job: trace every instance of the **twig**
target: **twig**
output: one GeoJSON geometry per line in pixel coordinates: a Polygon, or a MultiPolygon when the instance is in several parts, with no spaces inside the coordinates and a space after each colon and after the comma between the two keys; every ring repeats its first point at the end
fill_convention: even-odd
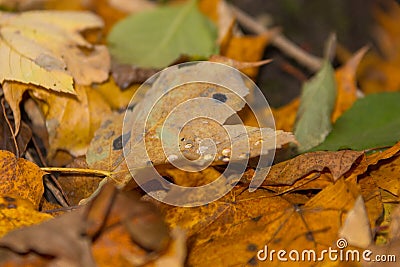
{"type": "MultiPolygon", "coordinates": [[[[322,65],[322,59],[311,54],[307,52],[298,46],[288,39],[281,33],[277,33],[271,37],[271,44],[281,50],[282,52],[291,57],[301,64],[306,67],[313,72],[319,70],[322,65]]],[[[259,23],[246,13],[236,7],[231,5],[232,10],[240,24],[247,29],[257,34],[262,34],[268,32],[268,29],[259,23]]]]}
{"type": "Polygon", "coordinates": [[[16,134],[14,132],[13,128],[9,120],[8,120],[5,106],[4,102],[4,98],[2,98],[1,101],[1,103],[3,115],[11,133],[15,149],[15,153],[17,158],[19,158],[20,157],[18,143],[17,145],[16,134]]]}
{"type": "MultiPolygon", "coordinates": [[[[50,174],[49,177],[44,176],[43,180],[46,186],[61,206],[66,207],[70,206],[70,202],[68,197],[64,191],[61,185],[53,174],[50,174]]],[[[40,162],[42,166],[47,166],[47,163],[41,151],[38,143],[37,143],[35,134],[33,134],[31,140],[38,157],[40,162]]],[[[31,161],[33,161],[34,163],[33,157],[31,161]]],[[[28,152],[27,155],[29,154],[28,152]]]]}
{"type": "Polygon", "coordinates": [[[89,174],[97,176],[106,177],[110,177],[112,173],[108,171],[92,169],[77,168],[57,167],[41,167],[41,171],[42,170],[46,172],[53,172],[72,173],[85,174],[89,174]]]}

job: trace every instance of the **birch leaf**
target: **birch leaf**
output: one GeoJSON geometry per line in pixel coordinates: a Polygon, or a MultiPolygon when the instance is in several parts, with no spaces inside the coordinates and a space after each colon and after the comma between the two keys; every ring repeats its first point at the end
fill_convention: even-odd
{"type": "Polygon", "coordinates": [[[105,46],[89,44],[78,32],[88,29],[103,27],[103,21],[95,15],[88,12],[30,11],[17,14],[0,12],[0,58],[8,60],[7,64],[0,64],[0,82],[9,81],[15,81],[37,85],[56,91],[75,94],[73,86],[74,81],[79,84],[89,84],[93,82],[101,82],[107,79],[110,62],[108,53],[105,46]]]}

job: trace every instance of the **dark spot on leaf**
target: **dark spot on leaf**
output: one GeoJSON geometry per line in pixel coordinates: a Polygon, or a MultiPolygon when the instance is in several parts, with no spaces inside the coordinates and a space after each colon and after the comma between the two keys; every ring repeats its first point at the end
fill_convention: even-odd
{"type": "Polygon", "coordinates": [[[0,204],[0,209],[4,209],[6,207],[5,204],[0,204]]]}
{"type": "Polygon", "coordinates": [[[181,141],[184,141],[185,139],[186,138],[181,138],[181,141]]]}
{"type": "Polygon", "coordinates": [[[135,103],[132,104],[127,107],[128,110],[132,111],[136,105],[135,103]]]}
{"type": "Polygon", "coordinates": [[[306,239],[313,242],[315,241],[314,237],[312,232],[307,232],[306,235],[306,239]]]}
{"type": "Polygon", "coordinates": [[[253,266],[257,266],[258,264],[257,260],[255,256],[253,256],[248,262],[249,265],[253,266]]]}
{"type": "Polygon", "coordinates": [[[115,139],[114,138],[113,145],[113,150],[121,150],[126,144],[129,140],[131,136],[131,132],[129,132],[125,134],[120,136],[115,139]]]}
{"type": "Polygon", "coordinates": [[[262,217],[262,215],[260,215],[256,217],[253,217],[251,220],[255,222],[258,222],[262,217]]]}
{"type": "Polygon", "coordinates": [[[17,200],[15,198],[7,196],[4,196],[3,199],[8,202],[14,202],[17,200]]]}
{"type": "Polygon", "coordinates": [[[200,62],[186,62],[188,63],[180,64],[178,65],[178,69],[190,66],[193,66],[199,63],[200,62]]]}
{"type": "Polygon", "coordinates": [[[250,244],[248,244],[247,249],[247,250],[252,252],[257,250],[257,245],[252,243],[250,244]]]}
{"type": "Polygon", "coordinates": [[[13,209],[17,208],[17,205],[15,204],[8,204],[7,207],[9,209],[13,209]]]}
{"type": "Polygon", "coordinates": [[[225,103],[227,99],[226,95],[219,93],[215,93],[214,95],[213,93],[213,98],[221,102],[225,103]]]}
{"type": "Polygon", "coordinates": [[[56,83],[54,83],[53,86],[56,86],[56,83]]]}

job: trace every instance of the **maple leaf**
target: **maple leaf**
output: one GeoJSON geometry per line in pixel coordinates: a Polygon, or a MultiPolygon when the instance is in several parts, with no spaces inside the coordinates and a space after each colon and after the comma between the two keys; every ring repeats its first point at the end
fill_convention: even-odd
{"type": "Polygon", "coordinates": [[[0,12],[0,57],[8,62],[0,65],[0,82],[9,81],[16,81],[38,85],[52,90],[74,94],[73,82],[80,84],[89,84],[93,82],[101,82],[107,79],[110,64],[108,52],[105,46],[91,44],[82,37],[79,32],[87,29],[103,27],[102,19],[89,12],[45,11],[30,11],[17,14],[0,12]]]}

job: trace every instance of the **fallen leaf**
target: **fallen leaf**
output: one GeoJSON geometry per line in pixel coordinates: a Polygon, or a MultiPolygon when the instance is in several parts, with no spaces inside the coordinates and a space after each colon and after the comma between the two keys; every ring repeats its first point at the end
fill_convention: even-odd
{"type": "Polygon", "coordinates": [[[108,3],[113,7],[117,9],[126,13],[133,13],[151,9],[156,7],[155,3],[152,2],[147,0],[108,0],[108,3]]]}
{"type": "Polygon", "coordinates": [[[277,129],[287,131],[293,131],[296,119],[296,114],[299,107],[300,102],[299,98],[296,98],[286,105],[276,109],[272,109],[273,115],[275,120],[276,128],[277,129]]]}
{"type": "Polygon", "coordinates": [[[32,132],[30,128],[26,123],[22,122],[22,129],[19,133],[14,133],[13,125],[13,121],[10,121],[7,115],[6,109],[0,109],[0,150],[7,150],[13,153],[18,156],[24,154],[28,144],[30,141],[32,136],[32,132]]]}
{"type": "Polygon", "coordinates": [[[337,240],[337,232],[341,224],[341,216],[352,208],[354,202],[358,195],[358,190],[355,185],[339,179],[335,184],[327,187],[303,206],[291,202],[290,197],[280,197],[260,189],[252,193],[243,188],[236,188],[227,195],[219,200],[200,207],[191,208],[173,207],[162,206],[165,211],[167,223],[172,227],[180,226],[187,231],[189,243],[191,244],[187,263],[192,266],[220,266],[266,264],[270,266],[279,266],[279,261],[270,261],[262,262],[257,259],[257,253],[267,245],[269,251],[273,249],[277,251],[281,249],[288,251],[295,249],[301,251],[305,249],[314,249],[318,252],[325,249],[337,240]],[[234,251],[235,257],[231,256],[234,251]]]}
{"type": "MultiPolygon", "coordinates": [[[[108,266],[110,262],[114,266],[127,266],[131,258],[138,259],[142,258],[149,263],[153,262],[156,257],[164,254],[171,245],[170,241],[169,230],[162,220],[160,215],[151,203],[141,201],[132,192],[128,193],[119,191],[109,184],[103,187],[99,194],[89,205],[40,224],[23,228],[10,232],[0,239],[0,255],[7,255],[0,260],[2,264],[6,261],[27,263],[35,258],[42,258],[47,259],[55,266],[108,266]],[[11,252],[14,257],[9,257],[11,252]]],[[[176,246],[179,241],[175,239],[173,245],[176,246]]]]}
{"type": "Polygon", "coordinates": [[[93,137],[95,132],[100,125],[104,117],[111,113],[109,106],[99,93],[94,89],[90,87],[76,85],[76,95],[72,96],[68,95],[63,95],[56,93],[52,93],[38,89],[31,92],[35,99],[43,100],[39,103],[46,120],[46,125],[49,135],[49,142],[51,145],[48,152],[48,158],[52,158],[58,150],[66,150],[74,156],[80,156],[85,154],[88,146],[93,137]]]}
{"type": "Polygon", "coordinates": [[[335,102],[336,96],[336,86],[334,78],[334,71],[329,62],[325,60],[325,63],[317,74],[310,80],[303,85],[299,109],[297,115],[297,121],[295,127],[294,133],[299,143],[299,152],[304,152],[322,143],[331,130],[331,117],[335,102]]]}
{"type": "Polygon", "coordinates": [[[215,43],[216,35],[216,31],[214,25],[203,15],[199,11],[197,7],[197,1],[192,0],[181,6],[175,6],[161,7],[132,15],[116,24],[108,35],[108,42],[111,54],[121,63],[133,64],[143,67],[163,68],[174,62],[182,55],[186,55],[200,57],[207,57],[216,51],[215,43]],[[126,32],[131,32],[127,36],[126,32]]]}
{"type": "MultiPolygon", "coordinates": [[[[68,175],[61,173],[60,174],[57,179],[66,195],[72,206],[78,205],[81,200],[87,198],[95,191],[99,184],[102,178],[90,176],[91,175],[82,175],[76,174],[72,175],[68,175]]],[[[76,158],[72,163],[66,166],[70,168],[80,168],[87,169],[88,167],[85,160],[81,158],[76,158]]]]}
{"type": "Polygon", "coordinates": [[[356,101],[353,106],[342,115],[335,123],[332,130],[323,143],[312,150],[332,150],[347,149],[360,150],[384,147],[393,145],[400,140],[400,122],[398,114],[400,113],[400,105],[398,105],[400,98],[400,92],[386,93],[372,94],[356,101]]]}
{"type": "Polygon", "coordinates": [[[109,56],[105,46],[90,44],[78,33],[86,29],[99,28],[103,25],[100,18],[90,12],[29,11],[17,14],[1,12],[0,17],[1,33],[0,52],[1,58],[8,58],[8,64],[2,64],[0,68],[0,82],[9,81],[16,81],[38,85],[56,91],[74,94],[73,81],[79,84],[89,84],[93,82],[102,82],[108,78],[109,64],[109,56]],[[85,47],[86,53],[80,49],[85,47]]]}
{"type": "Polygon", "coordinates": [[[38,212],[35,207],[30,201],[19,198],[4,195],[4,192],[0,198],[0,238],[9,232],[16,229],[26,226],[37,224],[52,218],[52,216],[48,214],[38,212]]]}
{"type": "MultiPolygon", "coordinates": [[[[265,35],[251,36],[233,36],[228,42],[225,49],[221,51],[221,54],[226,57],[230,58],[236,61],[251,62],[256,62],[262,59],[266,45],[267,45],[271,36],[266,34],[265,35]]],[[[242,72],[249,76],[250,78],[255,79],[258,73],[258,65],[250,67],[242,68],[242,72]]]]}
{"type": "Polygon", "coordinates": [[[123,64],[113,63],[111,69],[112,73],[112,77],[113,77],[120,90],[124,90],[130,86],[135,83],[142,83],[144,82],[153,75],[157,73],[160,70],[149,68],[142,68],[132,65],[127,64],[123,64]]]}
{"type": "Polygon", "coordinates": [[[400,167],[400,156],[396,156],[388,160],[383,164],[379,164],[375,170],[372,170],[370,174],[377,185],[380,188],[387,191],[396,196],[400,197],[400,175],[399,171],[400,167]]]}
{"type": "Polygon", "coordinates": [[[168,68],[166,72],[161,73],[151,85],[143,96],[144,101],[138,101],[132,104],[132,111],[128,110],[125,117],[124,127],[122,132],[122,118],[113,118],[106,121],[92,142],[87,155],[88,164],[93,168],[105,169],[113,172],[112,177],[118,183],[125,186],[131,179],[126,163],[132,172],[141,171],[147,167],[150,161],[152,165],[168,164],[173,156],[175,163],[189,159],[196,159],[199,166],[210,163],[219,164],[225,164],[231,161],[240,161],[247,157],[255,157],[261,154],[265,155],[272,149],[294,141],[292,134],[281,131],[275,131],[271,128],[258,128],[237,124],[220,126],[231,116],[244,107],[245,103],[242,98],[249,94],[249,90],[244,84],[240,76],[233,69],[229,68],[230,75],[219,75],[218,70],[222,65],[205,62],[197,62],[184,67],[175,66],[168,68]],[[176,138],[179,145],[179,151],[174,151],[176,147],[162,144],[161,128],[168,135],[166,141],[171,137],[176,138]],[[202,82],[187,83],[195,72],[197,79],[204,79],[213,83],[202,82]],[[203,140],[212,140],[216,145],[215,155],[211,158],[213,147],[205,144],[203,140]],[[191,100],[206,101],[200,105],[189,105],[191,100]],[[181,115],[166,117],[172,110],[181,115]],[[185,125],[178,133],[176,125],[185,125]],[[187,116],[194,119],[186,123],[187,116]],[[223,83],[227,88],[217,85],[223,83]],[[143,131],[147,132],[143,139],[143,131]],[[147,152],[145,147],[151,147],[147,152]],[[205,116],[213,119],[202,118],[205,116]],[[243,138],[244,133],[248,138],[243,138]],[[179,106],[179,110],[173,110],[179,106]],[[202,108],[206,105],[207,109],[202,108]]]}
{"type": "Polygon", "coordinates": [[[217,41],[221,48],[225,46],[227,41],[231,37],[231,33],[235,20],[233,14],[228,5],[224,0],[200,0],[199,3],[199,8],[203,14],[204,14],[214,22],[218,29],[218,39],[217,41]]]}
{"type": "Polygon", "coordinates": [[[346,220],[345,220],[344,224],[339,231],[339,235],[341,238],[345,238],[348,244],[361,248],[365,248],[373,242],[371,230],[367,213],[363,198],[360,195],[356,200],[353,208],[347,214],[346,220]]]}
{"type": "Polygon", "coordinates": [[[361,88],[365,93],[390,92],[399,91],[400,87],[400,79],[397,73],[397,71],[400,65],[400,41],[398,37],[400,33],[397,25],[400,23],[400,6],[394,1],[382,1],[379,6],[378,3],[373,10],[373,14],[375,19],[376,25],[373,32],[374,38],[380,51],[372,51],[368,53],[360,64],[360,69],[358,73],[361,88]]]}
{"type": "Polygon", "coordinates": [[[334,122],[342,115],[344,111],[348,110],[357,99],[356,72],[359,63],[369,48],[365,47],[357,52],[344,66],[335,71],[335,78],[337,86],[337,93],[336,104],[332,116],[332,122],[334,122]]]}
{"type": "Polygon", "coordinates": [[[27,160],[20,158],[16,158],[14,154],[8,151],[0,151],[0,164],[2,171],[0,178],[1,179],[0,188],[0,195],[11,195],[31,201],[35,208],[38,209],[44,190],[42,178],[45,173],[35,164],[27,160]]]}
{"type": "Polygon", "coordinates": [[[335,181],[349,171],[353,164],[356,164],[358,158],[362,157],[363,152],[344,150],[343,151],[333,152],[327,152],[323,151],[311,152],[300,155],[290,160],[276,164],[271,167],[270,171],[263,184],[264,185],[291,185],[299,179],[313,172],[322,172],[326,167],[331,172],[334,180],[335,181]]]}

